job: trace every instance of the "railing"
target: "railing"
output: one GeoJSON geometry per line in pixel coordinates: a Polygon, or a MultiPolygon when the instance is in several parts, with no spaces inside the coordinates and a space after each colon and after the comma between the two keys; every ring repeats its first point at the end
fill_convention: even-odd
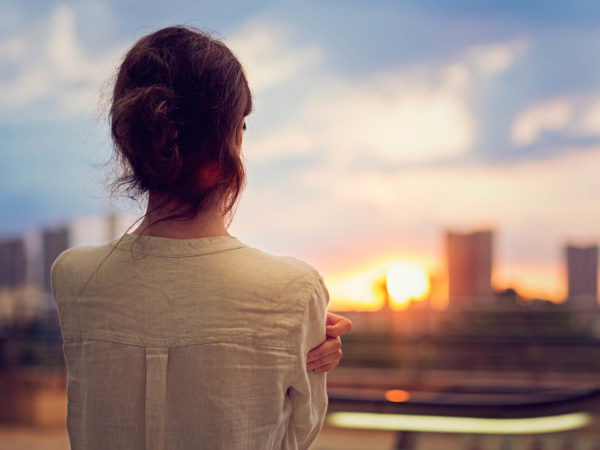
{"type": "Polygon", "coordinates": [[[468,383],[466,379],[463,385],[450,384],[443,388],[438,385],[432,390],[388,390],[374,382],[371,386],[355,387],[365,380],[357,380],[354,386],[342,386],[334,380],[333,386],[329,387],[329,403],[327,423],[332,427],[377,430],[395,433],[394,449],[411,450],[427,448],[427,436],[462,435],[479,444],[467,448],[494,449],[499,436],[503,436],[509,442],[521,442],[520,448],[546,448],[538,446],[539,442],[553,442],[557,439],[566,442],[574,436],[589,436],[600,443],[600,377],[596,385],[576,387],[560,386],[542,387],[531,384],[511,387],[510,383],[482,387],[468,383]]]}
{"type": "Polygon", "coordinates": [[[496,400],[478,401],[472,393],[446,391],[436,393],[436,397],[427,401],[411,400],[400,402],[389,401],[385,397],[385,390],[379,393],[362,391],[358,389],[346,389],[334,388],[329,390],[329,412],[345,411],[444,416],[456,416],[486,418],[525,418],[566,414],[584,411],[600,414],[600,386],[596,389],[585,391],[580,390],[567,391],[563,390],[559,393],[530,392],[522,395],[522,400],[518,399],[519,395],[512,395],[509,403],[503,403],[500,395],[496,400]]]}

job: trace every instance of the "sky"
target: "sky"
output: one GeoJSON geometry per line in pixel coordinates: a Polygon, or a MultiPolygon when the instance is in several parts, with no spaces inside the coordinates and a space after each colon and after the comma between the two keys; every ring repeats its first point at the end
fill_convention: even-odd
{"type": "Polygon", "coordinates": [[[514,286],[527,297],[564,298],[563,248],[566,243],[585,244],[600,242],[600,176],[600,5],[587,1],[318,1],[288,2],[227,0],[166,2],[110,1],[2,1],[0,20],[0,235],[7,236],[113,210],[130,212],[135,206],[106,194],[106,181],[111,172],[111,149],[106,118],[111,82],[124,52],[140,37],[160,27],[183,23],[212,31],[232,48],[246,69],[255,100],[255,110],[248,119],[243,151],[248,173],[247,185],[230,232],[246,243],[277,254],[293,255],[318,267],[337,293],[350,278],[364,287],[344,286],[355,295],[399,260],[421,263],[435,277],[444,272],[444,232],[494,229],[494,285],[499,288],[514,286]]]}

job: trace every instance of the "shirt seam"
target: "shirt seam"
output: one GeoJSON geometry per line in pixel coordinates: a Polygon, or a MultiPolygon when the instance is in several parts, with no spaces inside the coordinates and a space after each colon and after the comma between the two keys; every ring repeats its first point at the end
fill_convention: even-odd
{"type": "MultiPolygon", "coordinates": [[[[194,346],[227,343],[235,343],[244,344],[249,342],[239,339],[229,339],[207,340],[200,342],[178,343],[170,343],[157,345],[149,342],[147,343],[142,343],[127,339],[120,339],[107,337],[91,336],[68,336],[63,336],[63,342],[72,341],[93,341],[110,342],[116,344],[132,346],[143,348],[173,348],[194,346]]],[[[252,342],[253,345],[257,345],[260,347],[281,349],[294,350],[298,347],[294,345],[275,345],[252,342]]],[[[191,341],[196,340],[192,338],[191,341]]]]}
{"type": "MultiPolygon", "coordinates": [[[[186,254],[183,252],[181,252],[185,254],[172,255],[168,254],[154,253],[150,252],[144,255],[144,257],[149,256],[163,258],[186,258],[204,256],[226,252],[246,248],[242,245],[236,247],[225,249],[190,254],[186,254]]],[[[119,251],[131,253],[131,248],[125,249],[127,248],[118,247],[114,248],[119,251]]]]}

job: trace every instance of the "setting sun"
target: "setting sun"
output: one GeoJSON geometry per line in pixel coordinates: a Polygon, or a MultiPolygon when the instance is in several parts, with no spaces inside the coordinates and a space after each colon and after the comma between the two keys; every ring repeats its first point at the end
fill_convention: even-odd
{"type": "Polygon", "coordinates": [[[393,305],[401,308],[407,306],[410,300],[419,300],[424,298],[428,293],[430,287],[428,277],[424,269],[413,263],[404,262],[395,265],[388,270],[387,275],[387,289],[393,305]]]}

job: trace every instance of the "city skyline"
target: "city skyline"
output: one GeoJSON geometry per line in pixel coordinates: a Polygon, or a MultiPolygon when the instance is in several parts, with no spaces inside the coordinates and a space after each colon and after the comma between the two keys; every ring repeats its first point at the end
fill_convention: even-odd
{"type": "MultiPolygon", "coordinates": [[[[493,296],[508,289],[515,289],[516,295],[525,300],[547,300],[558,303],[569,300],[578,307],[598,306],[598,244],[594,243],[583,247],[567,243],[562,245],[563,259],[561,263],[564,273],[559,281],[563,286],[564,294],[560,297],[529,296],[513,285],[499,285],[494,280],[494,275],[499,269],[494,257],[495,238],[499,230],[485,229],[471,229],[467,231],[446,230],[443,234],[446,244],[437,257],[438,271],[433,271],[417,257],[402,257],[383,260],[352,273],[323,272],[330,294],[330,309],[341,311],[346,310],[367,311],[381,309],[390,300],[394,309],[406,309],[412,302],[427,299],[435,309],[444,309],[449,306],[470,307],[486,307],[494,303],[493,296]]],[[[0,235],[0,288],[25,284],[38,285],[46,292],[50,292],[49,269],[56,256],[65,249],[75,246],[100,244],[116,238],[129,230],[133,216],[112,215],[80,217],[69,222],[55,223],[24,234],[0,235]]]]}

